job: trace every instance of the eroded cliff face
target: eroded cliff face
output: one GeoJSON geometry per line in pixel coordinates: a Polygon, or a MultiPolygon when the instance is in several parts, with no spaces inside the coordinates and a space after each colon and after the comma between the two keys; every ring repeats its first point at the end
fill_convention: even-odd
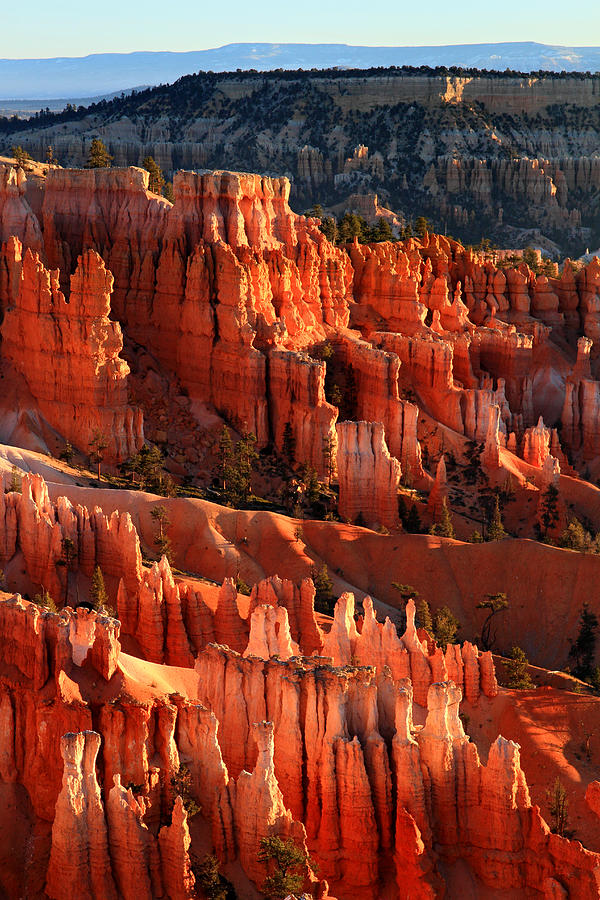
{"type": "MultiPolygon", "coordinates": [[[[401,640],[389,624],[378,624],[368,603],[361,632],[355,627],[351,597],[339,600],[334,623],[321,656],[291,658],[244,656],[223,645],[211,644],[199,653],[186,681],[180,669],[144,662],[122,653],[115,636],[109,641],[117,667],[106,671],[97,652],[82,660],[81,626],[74,631],[72,622],[85,616],[86,633],[114,628],[114,622],[87,611],[44,613],[17,598],[0,599],[0,629],[4,647],[10,635],[13,648],[1,677],[2,744],[0,752],[1,781],[24,786],[37,819],[52,824],[49,856],[35,841],[20,879],[42,878],[47,895],[54,898],[157,897],[194,897],[193,840],[186,808],[193,797],[221,863],[238,860],[247,877],[260,888],[268,871],[257,858],[261,838],[276,835],[307,848],[338,898],[433,897],[442,892],[446,867],[461,858],[477,884],[549,897],[576,885],[576,897],[597,897],[598,856],[552,834],[531,803],[515,744],[498,737],[484,767],[458,716],[463,690],[474,704],[492,702],[497,690],[491,660],[468,645],[441,650],[423,645],[414,627],[414,605],[409,604],[407,630],[401,640]],[[425,726],[412,723],[417,701],[427,706],[425,726]],[[186,770],[186,796],[178,796],[174,774],[186,770]]],[[[304,886],[315,897],[327,897],[327,886],[305,868],[304,886]]],[[[254,621],[274,606],[255,606],[254,621]]]]}
{"type": "Polygon", "coordinates": [[[286,171],[294,174],[294,200],[306,209],[315,202],[335,203],[359,193],[384,192],[392,209],[402,209],[408,218],[424,213],[433,217],[439,231],[445,223],[472,243],[494,231],[504,242],[519,229],[541,228],[552,240],[588,243],[581,226],[594,228],[594,192],[599,182],[597,101],[600,89],[597,75],[512,77],[504,73],[454,75],[388,71],[279,75],[275,73],[199,74],[174,87],[157,88],[144,97],[142,111],[136,98],[115,99],[105,110],[92,109],[87,116],[32,124],[4,138],[6,150],[17,141],[42,160],[50,141],[62,165],[85,166],[92,138],[100,134],[119,166],[138,165],[145,156],[152,155],[165,172],[222,167],[252,171],[286,171]],[[258,103],[262,113],[258,120],[250,111],[258,103]]]}
{"type": "Polygon", "coordinates": [[[130,367],[118,356],[124,346],[120,326],[108,318],[113,279],[97,252],[89,250],[79,257],[76,269],[70,280],[70,290],[67,299],[59,288],[58,273],[45,268],[38,255],[28,248],[24,254],[19,242],[13,239],[2,245],[2,258],[10,276],[2,325],[1,356],[22,374],[41,414],[51,427],[86,453],[96,434],[102,434],[108,461],[122,461],[137,451],[143,443],[142,411],[128,406],[127,378],[130,367]]]}
{"type": "MultiPolygon", "coordinates": [[[[337,473],[337,419],[383,423],[385,443],[407,482],[429,492],[434,481],[422,463],[419,410],[474,442],[486,445],[485,460],[490,470],[501,471],[500,449],[508,451],[540,472],[551,455],[566,476],[596,458],[597,357],[592,343],[599,332],[600,278],[597,260],[575,272],[566,264],[561,275],[536,275],[524,264],[507,268],[496,266],[493,255],[470,250],[438,234],[396,243],[333,247],[312,220],[289,210],[289,181],[235,173],[177,174],[174,206],[147,191],[147,173],[137,169],[75,171],[52,169],[45,180],[41,224],[31,240],[60,272],[58,277],[12,237],[3,245],[0,290],[6,313],[2,354],[22,372],[43,416],[80,439],[99,427],[111,435],[111,457],[120,459],[137,449],[142,438],[140,416],[126,404],[126,366],[120,359],[120,330],[107,319],[110,276],[93,252],[98,252],[114,274],[111,302],[128,339],[143,345],[188,393],[191,407],[198,401],[215,409],[241,431],[255,432],[260,447],[272,444],[281,451],[287,437],[294,442],[296,462],[314,467],[323,480],[337,473]],[[22,339],[32,317],[47,317],[48,334],[25,360],[22,339]],[[56,373],[49,373],[62,329],[69,328],[69,357],[56,373]],[[582,334],[590,345],[574,360],[574,344],[582,334]],[[331,383],[341,385],[341,398],[331,403],[331,383]],[[68,305],[62,298],[59,282],[72,289],[68,305]],[[75,274],[68,278],[78,252],[83,254],[75,274]]],[[[358,498],[360,458],[356,453],[344,462],[344,481],[358,498]]],[[[373,519],[366,500],[350,506],[346,517],[373,519]]],[[[10,217],[21,232],[34,213],[10,217]]],[[[384,518],[394,526],[397,520],[391,506],[384,518]]]]}

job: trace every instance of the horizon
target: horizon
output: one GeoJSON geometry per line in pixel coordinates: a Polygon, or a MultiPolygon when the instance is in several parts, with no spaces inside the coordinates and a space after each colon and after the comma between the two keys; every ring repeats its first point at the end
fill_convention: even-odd
{"type": "Polygon", "coordinates": [[[25,61],[75,59],[86,59],[91,57],[112,55],[131,56],[138,54],[156,54],[160,53],[181,55],[220,50],[230,47],[268,46],[277,47],[291,46],[308,47],[340,47],[372,49],[433,49],[458,48],[502,46],[536,46],[554,49],[583,49],[600,48],[600,41],[588,44],[552,43],[536,40],[508,41],[475,41],[465,42],[397,44],[383,43],[350,43],[342,41],[231,41],[217,46],[201,47],[174,50],[161,48],[157,49],[143,48],[132,50],[98,50],[83,54],[44,56],[1,56],[0,61],[25,61]]]}
{"type": "Polygon", "coordinates": [[[425,19],[420,9],[399,9],[394,0],[382,0],[375,16],[367,17],[364,4],[355,0],[347,0],[342,17],[338,8],[308,0],[299,8],[283,8],[273,0],[261,0],[251,8],[240,0],[231,0],[226,22],[220,8],[201,6],[186,0],[178,4],[176,16],[165,17],[163,5],[151,0],[144,6],[142,15],[132,4],[106,0],[101,15],[73,0],[64,0],[60,15],[41,0],[33,0],[26,6],[11,8],[11,26],[0,35],[0,59],[45,59],[82,57],[107,53],[161,52],[182,53],[215,49],[234,43],[309,44],[342,44],[371,47],[427,47],[529,42],[559,47],[593,47],[598,45],[590,40],[600,25],[600,17],[595,0],[583,0],[564,17],[553,16],[546,1],[534,0],[525,5],[516,0],[505,0],[500,17],[486,14],[476,0],[463,0],[459,15],[442,0],[432,0],[425,19]],[[515,33],[522,39],[515,42],[515,33]]]}

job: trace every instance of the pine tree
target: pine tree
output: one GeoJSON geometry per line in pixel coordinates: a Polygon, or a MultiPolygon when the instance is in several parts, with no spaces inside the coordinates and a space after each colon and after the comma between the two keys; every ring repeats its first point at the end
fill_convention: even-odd
{"type": "Polygon", "coordinates": [[[424,216],[419,216],[415,221],[415,232],[418,238],[422,239],[428,231],[430,231],[432,226],[430,221],[424,216]]]}
{"type": "Polygon", "coordinates": [[[558,522],[558,500],[559,494],[558,490],[553,484],[549,484],[541,499],[541,522],[543,529],[543,537],[546,538],[549,530],[556,526],[558,522]]]}
{"type": "Polygon", "coordinates": [[[437,643],[445,653],[447,645],[455,642],[457,632],[461,626],[459,621],[447,606],[444,606],[435,612],[433,623],[433,634],[437,643]]]}
{"type": "Polygon", "coordinates": [[[529,662],[523,650],[517,646],[513,646],[510,657],[504,660],[504,667],[506,674],[506,678],[504,686],[511,689],[516,689],[523,690],[533,688],[534,685],[529,675],[528,670],[529,662]]]}
{"type": "Polygon", "coordinates": [[[321,494],[321,486],[319,482],[316,470],[311,467],[307,467],[304,480],[305,486],[306,499],[311,506],[318,502],[321,494]]]}
{"type": "Polygon", "coordinates": [[[161,169],[152,156],[146,156],[142,162],[142,166],[149,174],[149,190],[156,194],[161,195],[165,180],[161,169]]]}
{"type": "Polygon", "coordinates": [[[420,534],[422,531],[422,524],[418,510],[414,502],[409,509],[405,524],[406,532],[420,534]]]}
{"type": "Polygon", "coordinates": [[[300,893],[303,887],[305,872],[309,859],[305,852],[290,838],[284,841],[280,836],[272,836],[261,839],[258,860],[275,869],[266,878],[262,888],[263,895],[269,900],[282,900],[289,895],[295,895],[300,893]]]}
{"type": "Polygon", "coordinates": [[[372,229],[371,240],[375,242],[379,242],[394,241],[394,235],[391,227],[388,221],[384,218],[380,218],[376,226],[372,229]]]}
{"type": "Polygon", "coordinates": [[[444,498],[442,504],[439,522],[432,526],[431,532],[439,536],[449,538],[454,538],[455,534],[449,509],[447,503],[446,498],[444,498]]]}
{"type": "Polygon", "coordinates": [[[282,453],[292,465],[295,461],[296,445],[296,439],[290,422],[287,421],[284,427],[282,443],[282,453]]]}
{"type": "Polygon", "coordinates": [[[575,662],[573,673],[576,677],[586,680],[590,678],[592,674],[595,654],[596,634],[598,627],[598,617],[589,609],[587,600],[583,605],[580,617],[580,626],[578,635],[575,641],[571,643],[569,658],[575,662]]]}
{"type": "Polygon", "coordinates": [[[433,638],[434,630],[433,621],[429,605],[425,599],[418,597],[416,601],[416,610],[415,623],[418,628],[421,628],[428,632],[428,634],[433,638]]]}
{"type": "Polygon", "coordinates": [[[326,563],[323,563],[320,568],[313,568],[312,573],[312,578],[315,589],[315,597],[314,604],[315,610],[329,615],[333,615],[335,604],[335,599],[333,593],[333,584],[329,575],[326,563]]]}
{"type": "Polygon", "coordinates": [[[157,548],[159,558],[166,557],[169,563],[172,563],[172,547],[171,542],[166,532],[171,524],[166,507],[162,504],[153,508],[150,513],[158,528],[158,532],[154,539],[154,543],[157,548]]]}
{"type": "Polygon", "coordinates": [[[108,441],[106,435],[98,429],[96,429],[89,445],[90,464],[97,464],[97,476],[99,481],[101,478],[101,464],[104,457],[104,452],[108,446],[108,441]]]}
{"type": "Polygon", "coordinates": [[[205,897],[209,900],[229,900],[228,882],[221,875],[219,871],[219,863],[217,857],[213,855],[206,855],[201,862],[192,856],[192,867],[195,877],[197,886],[199,885],[205,897]]]}
{"type": "Polygon", "coordinates": [[[503,525],[498,495],[495,499],[494,508],[488,529],[487,536],[488,541],[494,541],[501,540],[507,536],[506,532],[503,525]]]}
{"type": "Polygon", "coordinates": [[[109,153],[103,141],[99,138],[94,138],[91,144],[87,164],[87,168],[105,168],[110,167],[113,158],[109,153]]]}
{"type": "Polygon", "coordinates": [[[479,602],[476,606],[477,609],[483,609],[487,610],[487,615],[482,627],[481,641],[483,650],[492,650],[495,643],[496,634],[491,631],[494,618],[501,612],[509,608],[509,601],[505,593],[486,594],[486,599],[479,602]]]}
{"type": "Polygon", "coordinates": [[[23,149],[22,145],[16,145],[11,148],[11,153],[15,160],[15,165],[24,169],[28,166],[32,159],[29,153],[23,149]]]}
{"type": "Polygon", "coordinates": [[[333,471],[335,455],[335,447],[334,438],[330,432],[323,437],[322,445],[323,451],[323,457],[327,474],[327,482],[330,486],[333,475],[333,471]]]}
{"type": "Polygon", "coordinates": [[[11,474],[9,482],[5,492],[8,493],[12,492],[17,493],[22,493],[22,480],[15,465],[13,465],[11,469],[11,474]]]}
{"type": "Polygon", "coordinates": [[[74,448],[71,443],[67,440],[63,449],[60,454],[59,458],[65,461],[69,466],[72,461],[75,454],[74,448]]]}
{"type": "Polygon", "coordinates": [[[90,590],[90,600],[94,608],[99,611],[106,607],[108,600],[108,596],[106,591],[104,579],[102,571],[100,567],[96,566],[93,573],[90,590]]]}
{"type": "Polygon", "coordinates": [[[234,473],[234,448],[231,434],[227,426],[223,425],[220,436],[219,443],[219,471],[222,489],[227,497],[233,489],[234,473]]]}
{"type": "Polygon", "coordinates": [[[251,479],[255,462],[258,460],[258,453],[256,449],[256,436],[252,433],[244,433],[242,436],[235,449],[235,461],[237,473],[238,489],[239,498],[243,503],[247,502],[251,491],[251,479]]]}

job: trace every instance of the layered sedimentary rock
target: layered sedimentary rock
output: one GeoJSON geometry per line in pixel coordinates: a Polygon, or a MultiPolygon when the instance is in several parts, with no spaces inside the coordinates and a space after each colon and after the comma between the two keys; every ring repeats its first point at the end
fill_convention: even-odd
{"type": "MultiPolygon", "coordinates": [[[[198,697],[191,701],[176,693],[136,701],[119,692],[95,703],[94,724],[99,734],[91,734],[90,694],[73,704],[76,667],[83,665],[83,636],[92,630],[77,623],[67,642],[54,638],[73,618],[43,614],[47,637],[30,609],[18,600],[0,602],[2,641],[11,635],[15,649],[7,662],[27,668],[30,687],[18,676],[3,676],[1,707],[4,726],[0,757],[2,778],[26,784],[37,814],[53,824],[46,893],[59,900],[78,894],[87,897],[192,897],[194,884],[189,862],[190,838],[183,801],[173,793],[171,778],[184,765],[190,774],[189,789],[207,823],[214,848],[222,860],[236,858],[259,888],[266,873],[256,859],[261,837],[274,834],[306,845],[339,896],[375,900],[378,896],[433,895],[440,888],[444,863],[460,857],[483,884],[529,892],[541,877],[557,891],[567,878],[575,879],[579,897],[594,897],[597,856],[552,836],[529,799],[515,745],[498,738],[483,768],[457,717],[462,690],[472,704],[497,692],[491,659],[469,644],[442,651],[419,638],[414,623],[414,603],[407,604],[407,629],[401,640],[389,621],[379,624],[367,599],[360,631],[355,625],[351,596],[341,597],[320,657],[278,660],[267,645],[264,659],[253,653],[254,625],[271,609],[285,631],[286,607],[256,602],[260,595],[284,593],[283,583],[267,582],[255,593],[248,656],[214,643],[200,652],[195,663],[198,697]],[[40,765],[52,772],[61,772],[55,759],[63,733],[64,783],[36,777],[40,765]],[[37,706],[35,685],[55,684],[56,696],[49,707],[37,706]],[[416,702],[429,708],[423,729],[412,725],[413,689],[416,702]],[[38,729],[25,730],[26,712],[37,717],[38,729]],[[395,861],[396,874],[385,861],[386,855],[395,861]]],[[[113,643],[115,661],[126,673],[132,664],[113,643]]],[[[115,686],[116,676],[105,670],[103,677],[115,686]]]]}
{"type": "Polygon", "coordinates": [[[42,249],[42,234],[39,222],[26,197],[26,187],[27,181],[25,173],[21,168],[14,168],[8,165],[0,165],[0,245],[11,237],[15,237],[24,245],[35,251],[42,249]]]}
{"type": "MultiPolygon", "coordinates": [[[[65,298],[59,287],[57,273],[45,269],[38,255],[28,249],[22,260],[18,292],[13,305],[6,307],[2,329],[1,355],[23,375],[40,411],[49,423],[68,440],[85,452],[97,435],[102,435],[108,461],[123,460],[138,450],[143,442],[143,428],[141,411],[128,406],[127,379],[129,368],[119,356],[123,343],[120,326],[108,319],[113,279],[97,252],[90,250],[78,259],[77,269],[71,278],[69,298],[65,298]]],[[[15,242],[5,247],[8,265],[17,266],[21,255],[20,247],[15,242]]]]}
{"type": "Polygon", "coordinates": [[[66,734],[61,740],[61,749],[64,762],[63,786],[57,802],[52,831],[52,845],[45,893],[56,900],[66,897],[79,896],[96,900],[116,900],[117,894],[109,862],[107,832],[100,789],[96,777],[96,760],[100,747],[100,735],[92,731],[75,734],[66,734]]]}
{"type": "MultiPolygon", "coordinates": [[[[503,269],[496,267],[497,254],[474,251],[438,234],[392,244],[331,246],[314,221],[290,212],[288,181],[235,173],[177,174],[174,206],[147,191],[147,174],[141,170],[72,171],[52,169],[42,186],[41,224],[34,237],[30,227],[20,229],[26,244],[38,251],[40,234],[49,265],[58,266],[64,291],[78,255],[94,247],[114,274],[113,309],[129,336],[143,344],[176,375],[192,399],[212,405],[240,430],[254,431],[261,446],[271,441],[282,451],[285,433],[295,440],[297,461],[312,465],[323,479],[331,474],[336,415],[383,423],[390,452],[427,488],[416,434],[418,409],[413,398],[442,423],[478,442],[485,442],[491,405],[501,407],[501,434],[515,432],[517,453],[523,453],[523,432],[542,416],[550,429],[563,417],[565,449],[587,461],[594,452],[594,384],[590,373],[564,355],[559,378],[548,379],[546,372],[553,332],[580,327],[593,338],[596,334],[599,281],[596,262],[580,269],[537,275],[522,262],[503,269]],[[339,411],[326,400],[324,386],[332,365],[334,379],[340,365],[352,374],[339,411]],[[330,339],[334,347],[333,361],[311,358],[306,352],[330,339]]],[[[5,306],[14,303],[19,251],[15,242],[5,244],[0,271],[0,288],[5,306]]],[[[556,447],[552,450],[564,469],[566,462],[556,447]]]]}
{"type": "Polygon", "coordinates": [[[354,198],[359,191],[362,199],[384,189],[393,206],[413,219],[425,210],[441,225],[446,221],[450,229],[469,227],[474,235],[498,234],[504,246],[518,229],[542,228],[568,240],[574,234],[585,240],[581,225],[593,219],[594,190],[600,180],[600,168],[596,154],[599,127],[593,115],[598,93],[598,75],[550,74],[508,77],[506,73],[455,74],[390,70],[385,71],[313,73],[309,82],[302,73],[200,73],[175,86],[158,88],[145,96],[141,111],[130,98],[116,98],[105,107],[22,124],[2,139],[6,151],[18,141],[38,159],[43,159],[50,141],[62,164],[85,166],[92,138],[101,135],[118,165],[137,165],[150,154],[169,176],[180,167],[197,170],[220,166],[225,157],[230,168],[293,173],[294,201],[304,209],[317,202],[337,203],[344,193],[353,209],[364,210],[354,198]],[[261,121],[249,114],[249,105],[261,93],[261,121]],[[412,116],[394,118],[394,110],[414,108],[412,116]],[[319,131],[315,131],[312,110],[319,108],[319,131]],[[191,112],[182,125],[181,108],[191,112]],[[382,119],[392,121],[384,129],[382,119]]]}
{"type": "Polygon", "coordinates": [[[336,427],[338,439],[337,462],[339,485],[339,496],[338,507],[340,515],[355,523],[359,517],[368,525],[379,524],[391,529],[398,526],[398,486],[401,474],[401,465],[389,452],[385,441],[383,424],[360,421],[338,423],[336,427]]]}

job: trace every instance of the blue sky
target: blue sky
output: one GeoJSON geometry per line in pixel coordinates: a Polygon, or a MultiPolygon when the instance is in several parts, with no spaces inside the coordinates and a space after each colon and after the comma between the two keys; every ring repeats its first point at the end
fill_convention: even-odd
{"type": "Polygon", "coordinates": [[[0,58],[78,56],[96,52],[128,52],[138,50],[199,50],[236,42],[271,42],[344,43],[370,45],[424,45],[534,40],[545,44],[600,45],[600,5],[597,0],[579,0],[566,6],[553,0],[465,0],[429,0],[425,3],[404,3],[400,0],[346,0],[342,4],[319,0],[276,0],[228,0],[224,3],[184,0],[171,4],[149,0],[133,3],[122,0],[103,0],[98,5],[87,0],[61,0],[56,4],[45,0],[30,0],[22,4],[11,2],[5,10],[0,35],[0,58]]]}

